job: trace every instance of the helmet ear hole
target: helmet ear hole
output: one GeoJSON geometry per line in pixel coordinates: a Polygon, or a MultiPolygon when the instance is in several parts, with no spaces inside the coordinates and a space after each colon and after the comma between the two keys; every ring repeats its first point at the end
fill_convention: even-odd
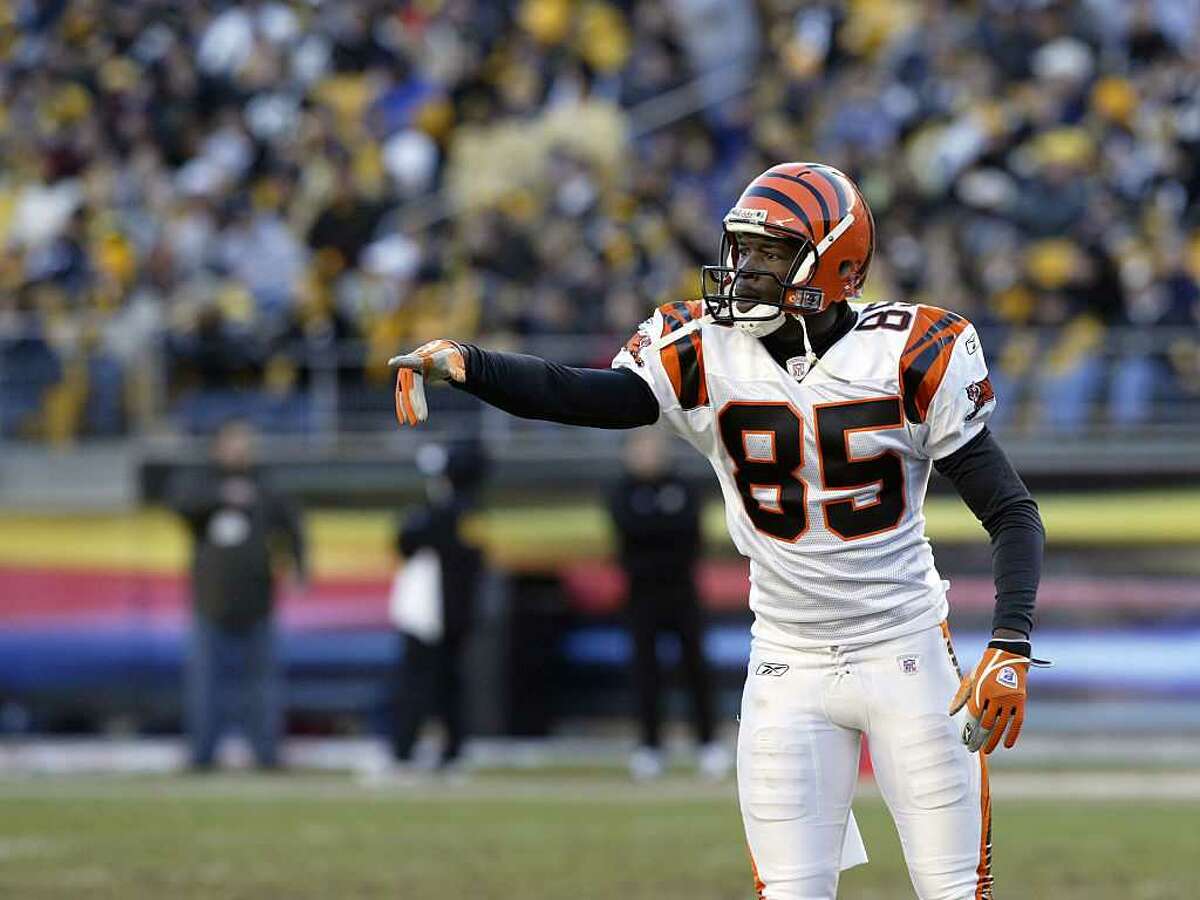
{"type": "Polygon", "coordinates": [[[850,260],[843,260],[838,267],[838,271],[839,277],[844,278],[848,277],[855,267],[855,263],[850,260]]]}

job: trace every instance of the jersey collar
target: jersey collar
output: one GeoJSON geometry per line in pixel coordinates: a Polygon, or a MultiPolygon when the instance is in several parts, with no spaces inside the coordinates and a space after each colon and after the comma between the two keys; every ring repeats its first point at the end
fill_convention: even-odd
{"type": "MultiPolygon", "coordinates": [[[[822,370],[835,375],[848,357],[846,350],[850,342],[843,340],[857,324],[859,313],[848,304],[839,309],[839,318],[830,332],[823,336],[823,340],[813,341],[814,347],[818,354],[818,359],[812,371],[822,370]]],[[[772,342],[770,335],[758,340],[775,364],[787,371],[787,361],[791,358],[805,353],[804,341],[772,342]]]]}

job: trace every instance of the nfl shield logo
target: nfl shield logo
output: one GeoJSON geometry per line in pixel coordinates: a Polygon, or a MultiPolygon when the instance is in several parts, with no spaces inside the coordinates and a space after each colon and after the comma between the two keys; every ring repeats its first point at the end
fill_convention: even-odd
{"type": "Polygon", "coordinates": [[[794,357],[787,360],[787,366],[789,373],[795,380],[799,381],[803,379],[807,373],[809,368],[809,362],[807,357],[794,357]]]}
{"type": "Polygon", "coordinates": [[[1016,671],[1011,667],[1006,666],[1000,670],[995,680],[1002,686],[1012,689],[1018,688],[1018,677],[1016,671]]]}
{"type": "Polygon", "coordinates": [[[914,675],[918,673],[919,669],[919,655],[905,655],[897,657],[901,673],[907,675],[914,675]]]}

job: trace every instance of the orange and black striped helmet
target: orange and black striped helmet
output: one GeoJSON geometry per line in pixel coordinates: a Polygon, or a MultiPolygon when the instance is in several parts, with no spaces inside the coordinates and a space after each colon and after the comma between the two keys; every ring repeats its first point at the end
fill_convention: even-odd
{"type": "Polygon", "coordinates": [[[721,247],[721,265],[703,267],[704,298],[707,312],[720,322],[736,322],[739,314],[732,300],[733,284],[740,272],[735,233],[750,233],[792,240],[800,245],[786,279],[762,271],[780,282],[781,290],[778,302],[759,301],[780,311],[815,313],[859,295],[873,255],[875,236],[873,217],[859,189],[850,178],[837,169],[817,163],[793,162],[774,166],[752,180],[725,218],[721,247]]]}

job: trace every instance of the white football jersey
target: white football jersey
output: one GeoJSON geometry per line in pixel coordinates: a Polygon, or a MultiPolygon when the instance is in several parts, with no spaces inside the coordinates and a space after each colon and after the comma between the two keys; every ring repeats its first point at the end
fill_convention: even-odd
{"type": "Polygon", "coordinates": [[[947,615],[946,584],[939,576],[924,529],[923,503],[932,462],[957,450],[982,430],[995,404],[977,332],[964,317],[931,306],[878,302],[859,307],[859,321],[804,374],[799,361],[788,371],[773,359],[760,340],[734,328],[696,322],[702,312],[699,302],[665,305],[643,324],[611,364],[637,373],[652,389],[661,407],[661,421],[707,456],[718,477],[725,502],[728,529],[739,551],[749,559],[755,636],[793,646],[828,646],[884,640],[938,624],[947,615]],[[681,336],[655,349],[652,343],[676,330],[681,336]]]}

